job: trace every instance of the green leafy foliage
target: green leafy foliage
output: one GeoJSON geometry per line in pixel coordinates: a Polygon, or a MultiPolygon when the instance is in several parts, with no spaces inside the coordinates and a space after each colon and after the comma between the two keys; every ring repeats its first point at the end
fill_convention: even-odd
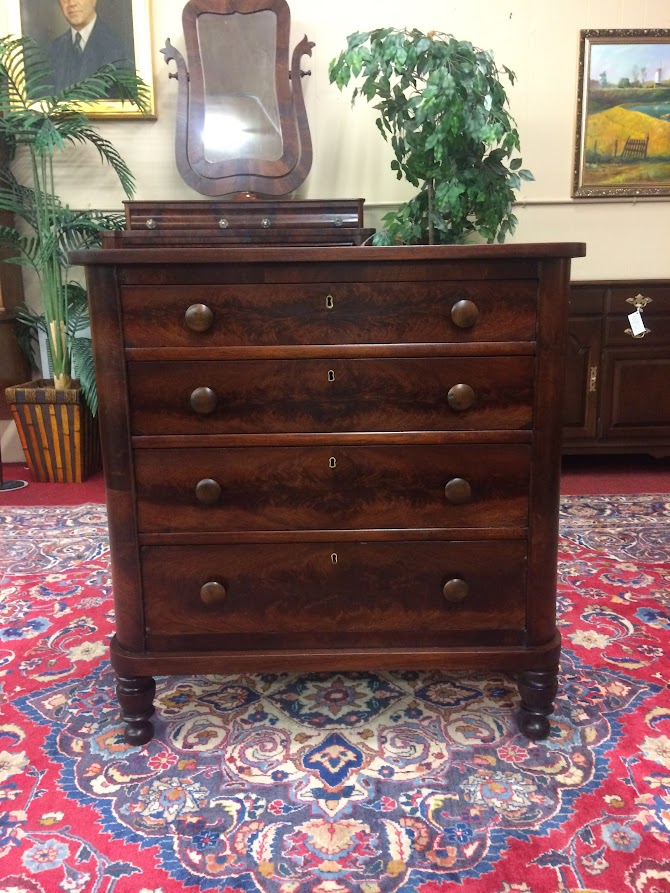
{"type": "Polygon", "coordinates": [[[87,114],[88,104],[113,96],[145,111],[148,107],[149,89],[133,69],[107,65],[93,75],[58,92],[52,87],[52,72],[38,45],[28,37],[0,37],[0,137],[12,157],[28,156],[29,183],[19,182],[11,168],[0,169],[0,210],[8,211],[24,224],[20,227],[0,226],[0,243],[9,247],[15,255],[7,261],[31,268],[38,277],[44,309],[43,314],[36,314],[24,306],[19,314],[23,325],[41,328],[46,334],[55,387],[66,388],[70,385],[73,358],[89,406],[95,413],[97,402],[89,339],[83,338],[80,331],[88,325],[88,308],[85,291],[72,280],[68,256],[70,251],[99,244],[102,230],[122,228],[123,215],[73,210],[59,199],[54,189],[54,165],[59,155],[71,145],[86,144],[95,147],[102,161],[112,167],[126,195],[132,197],[135,185],[132,173],[114,146],[94,129],[87,114]]]}
{"type": "Polygon", "coordinates": [[[511,209],[522,180],[533,180],[532,174],[521,167],[519,134],[507,106],[507,95],[499,77],[504,74],[513,86],[515,75],[506,65],[499,71],[491,54],[445,33],[384,28],[348,35],[346,48],[329,66],[329,79],[341,90],[353,80],[361,80],[352,93],[352,104],[361,96],[378,111],[376,126],[394,150],[393,171],[419,189],[415,197],[384,217],[385,229],[374,236],[375,244],[428,242],[442,244],[460,243],[476,232],[490,242],[503,241],[508,233],[513,233],[517,221],[511,209]]]}

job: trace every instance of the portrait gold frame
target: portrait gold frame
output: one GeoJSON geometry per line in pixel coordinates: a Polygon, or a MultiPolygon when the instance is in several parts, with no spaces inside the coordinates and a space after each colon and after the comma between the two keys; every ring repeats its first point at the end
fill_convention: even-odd
{"type": "MultiPolygon", "coordinates": [[[[150,9],[150,0],[130,0],[132,16],[135,60],[136,70],[148,86],[149,92],[147,113],[143,113],[131,105],[120,100],[103,100],[83,105],[83,109],[90,118],[105,119],[122,119],[145,118],[156,119],[154,86],[152,40],[150,9]]],[[[24,32],[21,19],[21,0],[5,0],[7,7],[6,15],[7,25],[6,33],[15,36],[23,36],[24,32]]]]}
{"type": "Polygon", "coordinates": [[[573,198],[644,196],[670,197],[670,29],[608,29],[604,30],[581,30],[580,37],[578,97],[572,191],[573,198]],[[657,58],[656,48],[663,46],[663,59],[657,58]],[[592,72],[592,63],[599,69],[603,71],[592,72]],[[649,118],[648,127],[641,117],[649,118]]]}

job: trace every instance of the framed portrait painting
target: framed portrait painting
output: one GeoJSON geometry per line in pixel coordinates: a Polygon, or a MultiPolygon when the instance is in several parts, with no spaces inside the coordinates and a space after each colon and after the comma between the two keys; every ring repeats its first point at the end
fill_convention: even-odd
{"type": "Polygon", "coordinates": [[[670,196],[670,30],[627,30],[584,30],[580,32],[579,85],[572,197],[670,196]]]}
{"type": "MultiPolygon", "coordinates": [[[[8,34],[32,37],[43,51],[52,66],[55,89],[60,91],[79,78],[90,75],[103,65],[117,62],[133,66],[149,87],[149,117],[155,117],[155,99],[154,94],[149,0],[4,0],[8,5],[8,34]]],[[[86,104],[86,113],[92,118],[126,118],[147,117],[130,104],[111,98],[86,104]]]]}

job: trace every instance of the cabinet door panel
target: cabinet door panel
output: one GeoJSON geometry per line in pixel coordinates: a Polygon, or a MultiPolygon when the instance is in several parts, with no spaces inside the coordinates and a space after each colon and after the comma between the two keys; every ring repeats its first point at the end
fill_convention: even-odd
{"type": "Polygon", "coordinates": [[[670,356],[667,349],[653,351],[642,347],[638,349],[609,349],[604,351],[603,385],[603,398],[601,404],[601,436],[605,439],[625,439],[643,446],[657,439],[668,439],[670,435],[670,356]]]}
{"type": "Polygon", "coordinates": [[[601,332],[601,321],[599,317],[571,317],[568,326],[568,333],[563,418],[564,445],[589,439],[595,439],[597,432],[598,406],[598,393],[600,370],[601,332]]]}

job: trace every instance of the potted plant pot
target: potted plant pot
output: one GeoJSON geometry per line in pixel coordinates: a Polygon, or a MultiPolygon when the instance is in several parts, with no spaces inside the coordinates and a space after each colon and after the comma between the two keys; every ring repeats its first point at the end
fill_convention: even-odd
{"type": "Polygon", "coordinates": [[[57,391],[50,380],[41,379],[6,388],[5,396],[15,422],[28,467],[35,482],[80,483],[101,469],[101,454],[98,424],[85,401],[78,380],[72,380],[72,387],[57,391]]]}

